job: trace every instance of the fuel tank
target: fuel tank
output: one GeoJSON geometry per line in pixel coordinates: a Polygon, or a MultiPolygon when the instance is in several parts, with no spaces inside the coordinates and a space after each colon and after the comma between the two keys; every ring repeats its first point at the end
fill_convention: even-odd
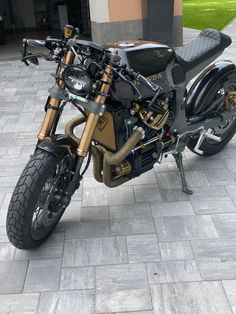
{"type": "MultiPolygon", "coordinates": [[[[173,49],[165,45],[156,42],[144,41],[119,41],[111,43],[105,45],[105,48],[117,53],[121,58],[120,64],[126,64],[130,68],[148,78],[166,90],[168,87],[168,83],[165,71],[168,65],[171,61],[175,59],[175,53],[173,49]]],[[[126,83],[117,80],[112,87],[112,96],[117,99],[122,100],[129,100],[134,99],[134,92],[130,85],[126,83]]],[[[137,82],[134,82],[139,90],[143,98],[151,97],[154,93],[142,85],[137,82]]]]}

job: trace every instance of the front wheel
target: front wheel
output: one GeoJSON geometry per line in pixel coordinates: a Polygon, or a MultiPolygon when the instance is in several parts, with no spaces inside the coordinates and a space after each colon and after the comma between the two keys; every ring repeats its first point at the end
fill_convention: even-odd
{"type": "Polygon", "coordinates": [[[7,230],[7,234],[10,241],[15,247],[22,249],[29,249],[38,246],[47,239],[54,229],[70,202],[70,197],[65,191],[71,179],[71,169],[74,163],[74,157],[66,152],[60,156],[56,157],[43,150],[36,150],[35,154],[32,156],[21,175],[13,193],[8,210],[6,226],[7,230]]]}

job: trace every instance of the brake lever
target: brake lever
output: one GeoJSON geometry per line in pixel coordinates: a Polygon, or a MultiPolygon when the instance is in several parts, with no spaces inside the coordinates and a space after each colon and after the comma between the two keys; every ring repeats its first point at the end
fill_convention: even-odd
{"type": "Polygon", "coordinates": [[[142,97],[140,92],[136,86],[135,86],[133,82],[127,79],[124,75],[119,72],[116,71],[116,74],[124,81],[130,84],[138,95],[138,97],[139,101],[142,97]]]}
{"type": "Polygon", "coordinates": [[[48,61],[52,60],[51,59],[50,57],[49,59],[49,56],[42,53],[34,54],[35,55],[28,53],[29,54],[21,58],[21,61],[25,63],[26,66],[29,66],[30,63],[32,63],[36,65],[39,65],[38,57],[39,58],[41,57],[48,61]],[[28,59],[29,61],[29,62],[27,61],[28,59]]]}

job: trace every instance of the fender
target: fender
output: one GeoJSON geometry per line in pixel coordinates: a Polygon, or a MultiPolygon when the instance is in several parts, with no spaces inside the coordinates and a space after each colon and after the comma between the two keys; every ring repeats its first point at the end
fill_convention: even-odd
{"type": "Polygon", "coordinates": [[[212,98],[215,95],[212,89],[217,88],[218,83],[221,83],[221,85],[228,80],[228,76],[235,73],[235,77],[234,81],[236,82],[236,66],[232,62],[224,60],[225,61],[219,61],[211,65],[205,69],[195,81],[191,87],[188,93],[185,101],[186,115],[191,116],[196,115],[206,110],[211,101],[210,100],[209,91],[212,91],[212,98]]]}
{"type": "Polygon", "coordinates": [[[52,135],[49,137],[47,137],[42,141],[37,144],[37,148],[38,148],[47,152],[57,157],[61,156],[61,154],[63,154],[67,151],[72,154],[72,153],[76,154],[76,150],[78,146],[78,142],[77,144],[72,138],[65,135],[52,135]]]}

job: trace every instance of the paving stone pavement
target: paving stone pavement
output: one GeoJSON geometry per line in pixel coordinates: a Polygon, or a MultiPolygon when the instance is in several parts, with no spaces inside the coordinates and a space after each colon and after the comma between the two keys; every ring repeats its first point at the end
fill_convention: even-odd
{"type": "MultiPolygon", "coordinates": [[[[38,67],[25,67],[18,62],[0,62],[0,88],[1,92],[0,115],[0,313],[28,314],[32,313],[45,314],[49,313],[104,314],[118,313],[123,314],[195,314],[200,313],[217,314],[236,313],[236,136],[232,139],[227,148],[217,155],[207,158],[200,157],[186,150],[184,154],[184,162],[188,180],[194,191],[193,196],[188,196],[181,191],[180,179],[174,161],[171,157],[144,175],[114,190],[110,190],[94,180],[90,168],[81,187],[52,236],[39,248],[28,251],[22,251],[14,248],[8,241],[5,231],[6,212],[14,186],[36,144],[36,136],[41,122],[47,89],[52,81],[49,75],[54,70],[54,65],[44,62],[38,67]]],[[[226,51],[225,57],[236,61],[236,20],[224,30],[234,38],[233,46],[226,51]]],[[[61,129],[66,121],[76,113],[68,107],[60,124],[61,129]]],[[[191,36],[189,29],[185,34],[191,36]]]]}

